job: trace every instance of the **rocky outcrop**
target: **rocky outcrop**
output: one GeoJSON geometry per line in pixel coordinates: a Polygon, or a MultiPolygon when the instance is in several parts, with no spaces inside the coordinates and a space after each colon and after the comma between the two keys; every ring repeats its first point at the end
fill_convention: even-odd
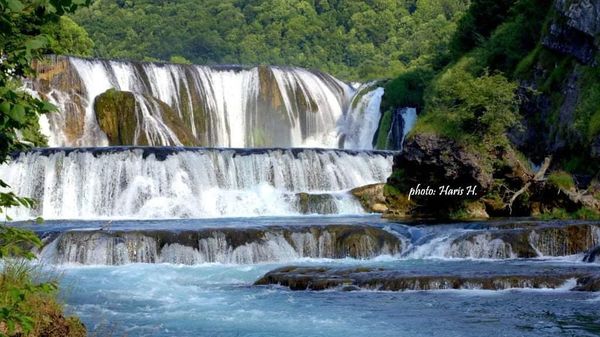
{"type": "Polygon", "coordinates": [[[414,275],[398,270],[390,270],[378,268],[345,268],[323,267],[303,267],[291,266],[277,269],[269,272],[255,282],[255,285],[278,285],[290,288],[292,290],[322,290],[336,288],[343,290],[351,290],[364,289],[386,291],[424,290],[467,289],[499,290],[513,288],[559,288],[568,280],[574,278],[579,279],[582,285],[576,290],[598,291],[598,287],[593,285],[586,279],[591,276],[583,272],[565,271],[556,271],[551,275],[535,273],[518,274],[486,273],[481,275],[425,274],[414,275]]]}
{"type": "Polygon", "coordinates": [[[596,262],[600,262],[600,245],[599,245],[595,247],[594,247],[588,251],[586,253],[583,260],[585,262],[592,263],[596,262]]]}
{"type": "Polygon", "coordinates": [[[372,213],[382,213],[387,212],[388,208],[386,204],[386,199],[384,194],[384,190],[385,184],[381,183],[382,184],[373,184],[360,187],[351,190],[352,195],[358,199],[365,211],[372,213]]]}
{"type": "Polygon", "coordinates": [[[182,230],[176,231],[158,230],[112,231],[107,230],[87,231],[71,231],[51,234],[46,239],[47,244],[40,255],[52,263],[68,263],[117,265],[131,263],[163,263],[195,264],[213,262],[242,264],[291,260],[303,257],[322,258],[343,258],[347,257],[366,259],[381,255],[393,255],[402,251],[404,244],[399,238],[380,228],[361,225],[335,225],[317,226],[274,226],[254,228],[208,228],[197,230],[182,230]]]}
{"type": "Polygon", "coordinates": [[[491,173],[486,169],[482,159],[479,155],[468,150],[451,140],[431,134],[417,134],[406,141],[403,152],[394,158],[393,173],[388,180],[385,195],[389,210],[386,215],[390,216],[447,217],[451,213],[464,208],[464,202],[476,201],[484,195],[492,187],[493,179],[491,173]]]}
{"type": "Polygon", "coordinates": [[[54,103],[64,102],[64,104],[59,104],[60,113],[54,112],[50,114],[49,121],[55,129],[62,130],[62,134],[66,142],[72,143],[76,143],[78,139],[83,137],[84,128],[85,104],[86,90],[85,86],[76,70],[71,66],[69,60],[63,57],[55,56],[48,56],[47,58],[34,61],[33,67],[37,74],[36,79],[32,81],[32,89],[38,92],[42,98],[54,103]],[[71,99],[64,101],[61,95],[68,95],[71,99]]]}
{"type": "Polygon", "coordinates": [[[591,36],[594,36],[600,33],[600,1],[596,0],[557,0],[555,4],[558,11],[568,19],[567,24],[572,27],[591,36]]]}
{"type": "Polygon", "coordinates": [[[600,1],[596,0],[558,0],[554,3],[557,14],[551,24],[547,35],[543,38],[542,42],[544,46],[560,53],[569,55],[575,58],[580,62],[584,64],[595,64],[594,58],[598,47],[598,43],[595,38],[600,32],[600,1]]]}
{"type": "Polygon", "coordinates": [[[571,290],[579,291],[596,292],[600,291],[600,275],[595,274],[595,275],[586,276],[578,278],[576,287],[571,290]]]}
{"type": "Polygon", "coordinates": [[[516,152],[512,147],[498,148],[489,153],[479,153],[450,139],[430,134],[418,134],[409,138],[403,151],[394,157],[393,172],[383,189],[387,208],[383,215],[392,218],[446,218],[462,220],[475,219],[485,219],[491,216],[538,216],[559,211],[569,215],[582,211],[582,219],[592,219],[600,213],[600,202],[589,185],[579,189],[569,174],[561,171],[552,171],[553,160],[551,156],[545,158],[537,171],[516,152]]]}
{"type": "Polygon", "coordinates": [[[139,95],[129,92],[111,89],[96,97],[94,107],[98,124],[107,137],[110,146],[130,145],[195,145],[197,141],[185,125],[185,123],[174,110],[164,103],[152,97],[139,95]]]}
{"type": "Polygon", "coordinates": [[[338,210],[337,204],[334,196],[326,193],[320,194],[302,192],[296,194],[296,208],[300,213],[305,214],[336,214],[338,210]]]}

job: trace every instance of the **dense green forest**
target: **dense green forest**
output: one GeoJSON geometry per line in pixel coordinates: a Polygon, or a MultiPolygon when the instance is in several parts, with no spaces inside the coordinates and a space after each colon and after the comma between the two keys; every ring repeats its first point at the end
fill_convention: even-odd
{"type": "Polygon", "coordinates": [[[193,0],[171,1],[141,0],[97,0],[88,8],[80,10],[72,18],[86,29],[95,44],[94,56],[140,60],[159,60],[205,64],[259,64],[292,65],[320,69],[347,80],[361,80],[396,76],[412,67],[443,62],[438,57],[446,54],[458,21],[469,5],[467,0],[323,0],[301,1],[269,0],[193,0]]]}

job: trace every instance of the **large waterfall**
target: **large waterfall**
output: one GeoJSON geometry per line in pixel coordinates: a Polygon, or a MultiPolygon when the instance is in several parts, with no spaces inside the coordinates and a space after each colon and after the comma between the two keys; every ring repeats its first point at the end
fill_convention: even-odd
{"type": "Polygon", "coordinates": [[[360,152],[337,150],[299,149],[262,149],[252,150],[189,148],[109,148],[96,148],[48,149],[22,153],[9,164],[0,166],[0,177],[14,188],[15,194],[36,198],[39,202],[35,210],[19,209],[14,216],[19,219],[41,216],[48,219],[117,218],[196,218],[226,216],[241,216],[319,214],[354,214],[363,212],[360,205],[347,191],[358,186],[385,181],[391,172],[392,154],[387,152],[360,152]]]}
{"type": "Polygon", "coordinates": [[[373,85],[357,89],[325,73],[293,67],[262,66],[258,67],[226,66],[204,66],[83,59],[72,57],[50,57],[36,65],[39,76],[30,83],[31,89],[58,106],[60,112],[48,115],[42,124],[48,135],[50,146],[148,145],[153,146],[177,145],[223,147],[308,147],[370,149],[380,116],[379,109],[383,89],[373,85]]]}

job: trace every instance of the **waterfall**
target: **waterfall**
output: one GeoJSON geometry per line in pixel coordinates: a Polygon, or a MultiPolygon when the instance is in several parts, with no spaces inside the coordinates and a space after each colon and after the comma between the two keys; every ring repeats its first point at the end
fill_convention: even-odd
{"type": "Polygon", "coordinates": [[[49,219],[122,218],[200,218],[226,216],[298,215],[306,213],[323,212],[334,214],[356,214],[364,211],[348,190],[356,187],[385,181],[391,172],[392,154],[388,152],[357,152],[338,150],[300,149],[263,149],[257,150],[237,149],[175,148],[108,148],[45,149],[22,153],[9,163],[0,166],[0,178],[12,186],[17,195],[32,197],[40,202],[34,210],[16,209],[13,215],[17,220],[39,216],[49,219]]]}
{"type": "Polygon", "coordinates": [[[394,111],[391,122],[390,128],[387,135],[387,144],[389,149],[398,150],[402,150],[405,138],[415,125],[417,117],[416,108],[406,107],[404,108],[399,108],[394,111]]]}
{"type": "Polygon", "coordinates": [[[406,108],[402,110],[403,127],[403,131],[402,135],[401,148],[403,147],[404,141],[409,132],[411,131],[415,124],[417,119],[417,115],[416,110],[415,108],[406,108]]]}
{"type": "Polygon", "coordinates": [[[346,134],[345,137],[344,148],[353,149],[372,149],[373,137],[377,130],[381,116],[380,109],[381,102],[384,92],[383,88],[375,86],[375,83],[371,82],[363,85],[358,88],[357,93],[352,100],[349,112],[346,117],[343,123],[346,134]]]}
{"type": "Polygon", "coordinates": [[[68,263],[117,265],[131,263],[173,263],[182,264],[223,263],[248,264],[264,262],[289,261],[301,258],[342,258],[349,257],[363,259],[371,258],[381,255],[393,255],[402,251],[403,241],[383,230],[360,225],[331,225],[324,227],[319,226],[247,228],[232,228],[189,230],[176,232],[147,230],[119,232],[101,231],[66,231],[53,238],[44,248],[40,254],[46,262],[61,264],[68,263]]]}
{"type": "MultiPolygon", "coordinates": [[[[35,65],[39,76],[29,82],[30,89],[54,103],[59,109],[58,113],[49,114],[43,123],[48,134],[50,146],[85,146],[140,145],[135,139],[115,141],[108,138],[98,121],[98,116],[93,103],[109,89],[133,93],[136,98],[138,110],[144,106],[143,118],[156,117],[151,121],[141,121],[143,127],[152,127],[155,137],[151,145],[169,145],[181,143],[191,146],[230,147],[310,147],[337,148],[345,135],[350,135],[346,148],[370,149],[380,115],[379,110],[383,89],[370,84],[357,89],[325,73],[293,67],[262,66],[256,67],[230,66],[207,66],[132,62],[53,56],[35,65]],[[164,119],[178,119],[178,126],[193,136],[186,142],[171,128],[152,124],[160,120],[159,115],[164,119]],[[170,111],[158,111],[161,104],[168,106],[170,111]],[[144,97],[153,104],[139,102],[144,97]]],[[[117,119],[133,118],[125,113],[113,117],[117,119]]]]}

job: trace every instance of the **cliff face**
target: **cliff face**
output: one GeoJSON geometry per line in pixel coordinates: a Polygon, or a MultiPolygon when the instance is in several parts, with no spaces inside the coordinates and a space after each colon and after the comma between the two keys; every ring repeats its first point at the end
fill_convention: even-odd
{"type": "Polygon", "coordinates": [[[568,161],[574,158],[579,161],[596,160],[600,159],[600,129],[597,125],[600,118],[597,110],[600,75],[597,58],[600,47],[600,0],[556,0],[550,14],[551,19],[540,42],[541,46],[531,54],[533,61],[528,75],[520,77],[521,85],[520,95],[522,99],[521,111],[524,117],[525,131],[520,133],[517,131],[512,134],[514,142],[535,161],[541,161],[546,154],[554,154],[568,161]],[[579,155],[575,158],[572,151],[577,151],[579,155]]]}

